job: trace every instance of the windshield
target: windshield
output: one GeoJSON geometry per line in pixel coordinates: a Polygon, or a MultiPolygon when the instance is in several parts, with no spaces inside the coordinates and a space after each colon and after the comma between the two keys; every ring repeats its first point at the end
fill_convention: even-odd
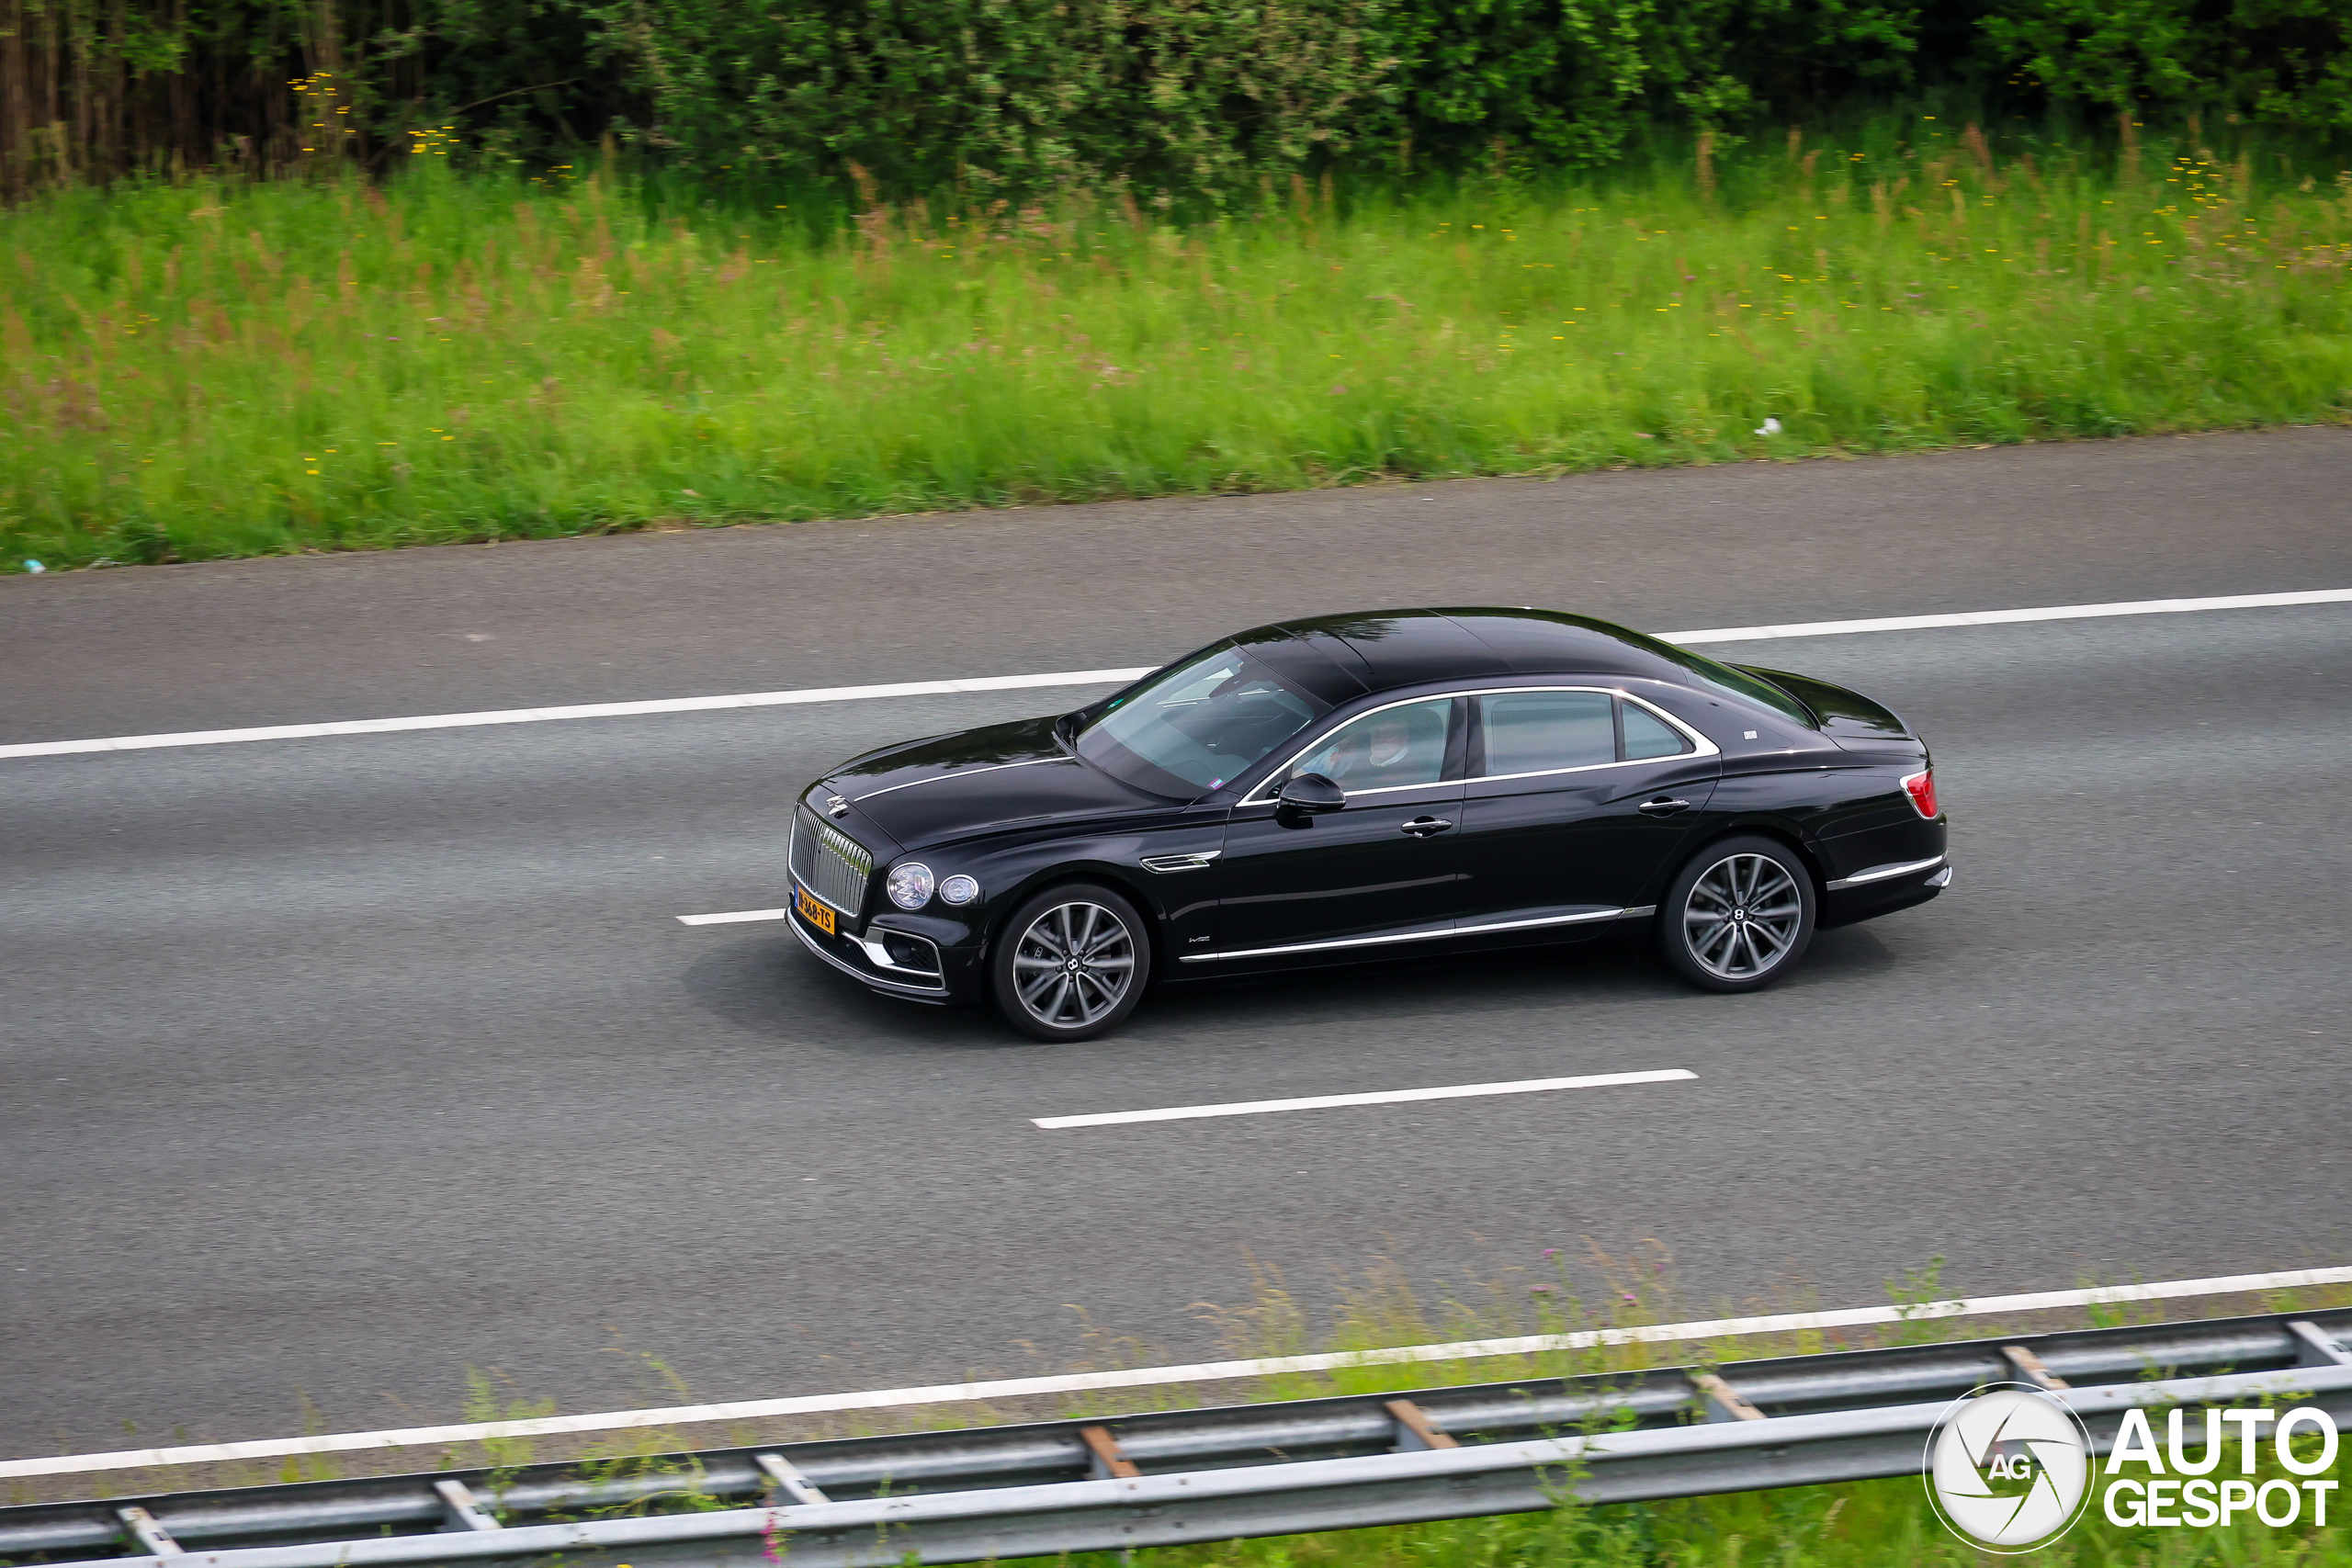
{"type": "Polygon", "coordinates": [[[1227,645],[1183,663],[1105,709],[1076,738],[1079,754],[1129,783],[1170,796],[1193,796],[1222,786],[1325,713],[1329,706],[1288,686],[1240,648],[1227,645]]]}

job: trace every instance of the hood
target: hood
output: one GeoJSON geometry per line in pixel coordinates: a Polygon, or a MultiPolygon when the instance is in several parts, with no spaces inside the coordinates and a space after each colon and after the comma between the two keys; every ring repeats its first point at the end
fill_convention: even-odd
{"type": "Polygon", "coordinates": [[[849,800],[855,809],[909,851],[992,829],[1024,823],[1048,823],[1164,807],[1157,798],[1133,789],[1072,755],[1054,736],[1055,718],[1050,716],[956,732],[864,754],[829,776],[822,787],[849,800]]]}

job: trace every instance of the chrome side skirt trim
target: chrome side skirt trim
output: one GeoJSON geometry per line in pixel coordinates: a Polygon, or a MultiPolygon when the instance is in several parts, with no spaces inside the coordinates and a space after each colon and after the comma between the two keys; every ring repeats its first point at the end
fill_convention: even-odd
{"type": "Polygon", "coordinates": [[[1385,945],[1453,938],[1458,936],[1602,921],[1636,912],[1617,908],[1569,915],[1435,930],[1182,956],[1179,963],[1194,964],[1385,945]]]}
{"type": "Polygon", "coordinates": [[[1456,927],[1453,935],[1465,935],[1589,923],[1612,919],[1630,912],[1621,908],[1611,908],[1567,915],[1456,927]]]}
{"type": "Polygon", "coordinates": [[[1181,956],[1179,963],[1193,964],[1391,944],[1449,938],[1455,932],[1449,925],[1446,929],[1305,943],[1292,944],[1221,953],[1181,956]]]}
{"type": "Polygon", "coordinates": [[[1848,877],[1831,881],[1826,884],[1826,890],[1833,892],[1930,870],[1943,864],[1948,857],[1940,855],[1915,862],[1889,864],[1870,868],[1848,877]]]}
{"type": "Polygon", "coordinates": [[[1146,856],[1138,863],[1152,872],[1165,874],[1206,869],[1222,854],[1221,851],[1215,851],[1146,856]]]}
{"type": "Polygon", "coordinates": [[[1618,912],[1623,918],[1647,917],[1655,915],[1658,906],[1653,905],[1627,908],[1618,912]]]}
{"type": "Polygon", "coordinates": [[[945,1001],[945,987],[917,987],[864,974],[816,943],[797,917],[787,915],[786,921],[808,951],[829,965],[877,991],[907,999],[939,1004],[945,1001]]]}

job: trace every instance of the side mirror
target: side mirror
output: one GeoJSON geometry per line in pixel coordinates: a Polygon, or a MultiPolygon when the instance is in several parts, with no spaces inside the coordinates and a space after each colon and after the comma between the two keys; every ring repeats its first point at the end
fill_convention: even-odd
{"type": "Polygon", "coordinates": [[[1279,807],[1304,814],[1316,815],[1338,811],[1343,808],[1346,801],[1345,792],[1333,781],[1319,773],[1306,773],[1293,777],[1284,784],[1278,795],[1279,807]]]}

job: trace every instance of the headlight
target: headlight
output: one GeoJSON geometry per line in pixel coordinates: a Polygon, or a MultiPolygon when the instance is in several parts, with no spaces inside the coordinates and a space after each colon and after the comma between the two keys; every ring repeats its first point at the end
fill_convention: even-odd
{"type": "Polygon", "coordinates": [[[939,886],[939,895],[948,904],[960,906],[970,902],[978,896],[979,888],[974,878],[964,874],[955,874],[944,879],[939,886]]]}
{"type": "Polygon", "coordinates": [[[896,867],[889,873],[887,883],[888,895],[894,904],[904,909],[917,909],[930,900],[933,888],[933,874],[928,867],[919,863],[906,863],[896,867]]]}

